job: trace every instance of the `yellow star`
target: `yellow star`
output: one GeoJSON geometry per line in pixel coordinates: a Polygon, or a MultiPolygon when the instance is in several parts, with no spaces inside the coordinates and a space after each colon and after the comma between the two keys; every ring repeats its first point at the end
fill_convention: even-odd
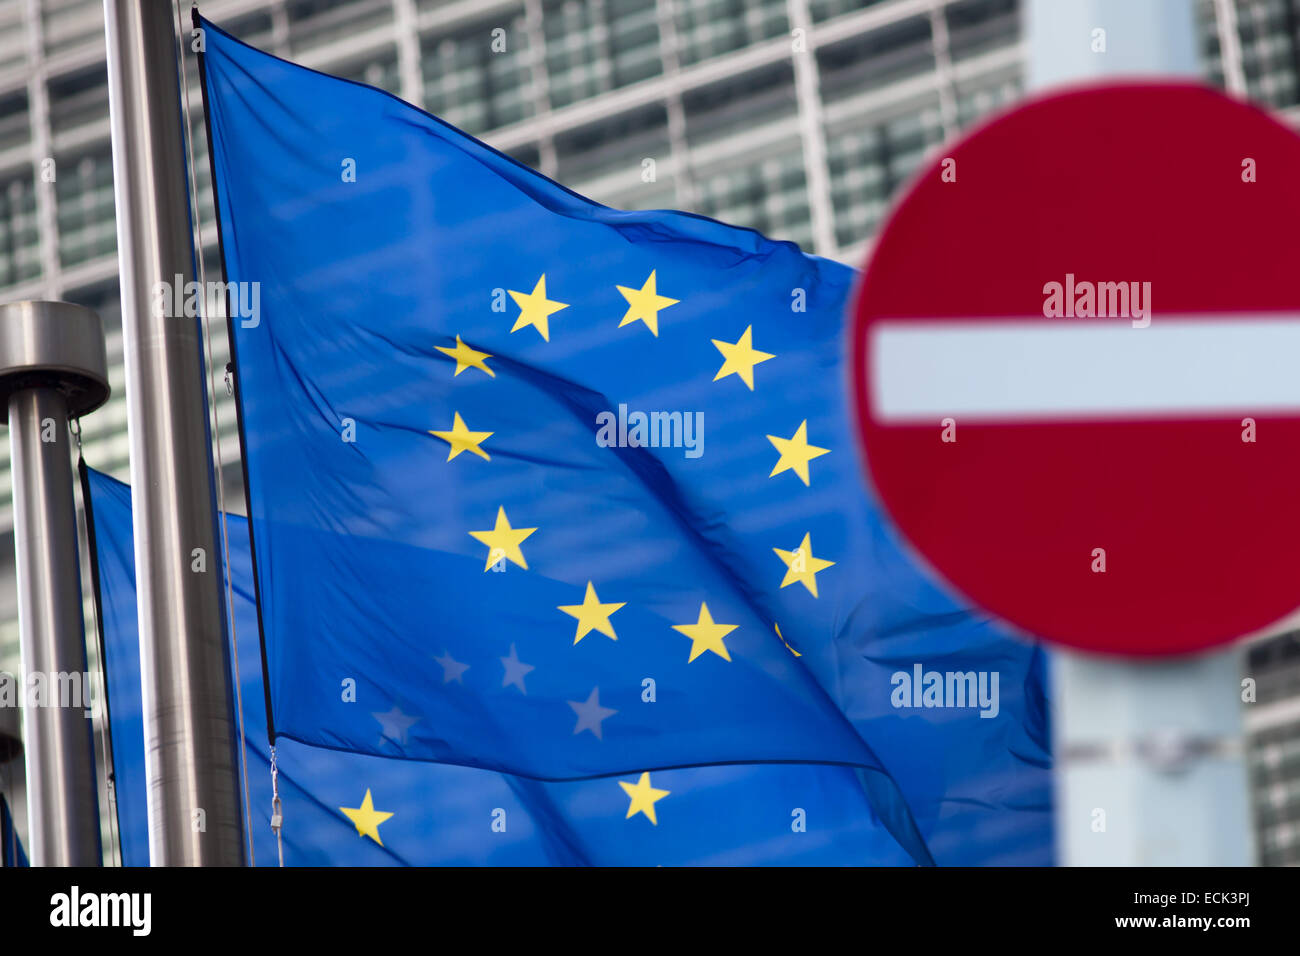
{"type": "Polygon", "coordinates": [[[793,648],[785,639],[781,633],[779,625],[774,623],[774,627],[777,635],[782,641],[787,648],[796,657],[800,657],[803,655],[793,648]]]}
{"type": "Polygon", "coordinates": [[[542,274],[532,292],[528,294],[507,290],[521,310],[520,314],[511,330],[512,333],[530,325],[536,327],[544,340],[549,341],[548,316],[568,307],[568,304],[550,300],[546,296],[546,276],[542,274]]]}
{"type": "Polygon", "coordinates": [[[744,332],[735,344],[715,339],[711,340],[724,357],[725,361],[715,377],[714,382],[730,374],[737,374],[752,392],[754,388],[753,373],[754,366],[775,357],[774,354],[757,350],[752,347],[752,324],[744,332]]]}
{"type": "Polygon", "coordinates": [[[780,587],[784,587],[796,581],[803,584],[811,593],[814,598],[818,597],[815,573],[835,565],[835,562],[816,558],[811,552],[810,534],[806,533],[798,548],[793,552],[775,548],[773,550],[787,566],[787,571],[780,587]]]}
{"type": "Polygon", "coordinates": [[[643,321],[653,334],[658,337],[658,311],[679,303],[680,300],[658,295],[656,287],[656,270],[652,271],[640,290],[619,285],[615,286],[628,302],[628,308],[618,327],[622,327],[638,320],[643,321]]]}
{"type": "Polygon", "coordinates": [[[429,433],[449,443],[448,461],[454,459],[463,451],[469,451],[489,461],[491,457],[479,447],[480,443],[495,433],[488,432],[477,432],[469,431],[458,412],[454,412],[454,419],[452,431],[430,431],[429,433]]]}
{"type": "Polygon", "coordinates": [[[793,470],[807,487],[810,482],[808,463],[813,459],[829,453],[830,449],[809,445],[806,434],[807,424],[806,418],[801,424],[792,438],[785,439],[770,435],[766,436],[779,452],[780,458],[768,477],[772,477],[787,470],[793,470]]]}
{"type": "Polygon", "coordinates": [[[469,534],[489,548],[485,572],[503,557],[508,559],[522,568],[527,569],[527,565],[519,545],[538,529],[536,528],[511,528],[503,507],[499,507],[494,529],[490,531],[470,531],[469,534]]]}
{"type": "Polygon", "coordinates": [[[360,836],[369,836],[377,843],[382,846],[382,841],[379,834],[379,825],[392,817],[394,813],[376,811],[373,806],[371,792],[368,788],[359,808],[350,808],[342,807],[338,809],[351,820],[360,836]]]}
{"type": "Polygon", "coordinates": [[[558,606],[559,610],[577,619],[578,623],[574,641],[575,645],[594,629],[614,640],[618,640],[609,618],[613,613],[625,606],[625,602],[621,603],[600,603],[591,580],[587,584],[584,600],[581,605],[558,606]]]}
{"type": "Polygon", "coordinates": [[[651,786],[649,772],[643,772],[638,782],[634,785],[624,781],[619,781],[619,785],[630,798],[630,802],[626,818],[629,819],[639,812],[644,814],[655,826],[657,821],[654,804],[668,795],[671,791],[658,789],[651,786]]]}
{"type": "Polygon", "coordinates": [[[731,660],[723,639],[725,635],[736,629],[737,625],[718,624],[713,621],[706,603],[702,602],[698,622],[691,625],[672,625],[674,629],[691,638],[693,642],[688,662],[692,662],[705,651],[711,651],[726,660],[731,660]]]}
{"type": "Polygon", "coordinates": [[[490,353],[482,352],[474,349],[464,343],[457,334],[455,348],[435,347],[439,351],[456,360],[457,365],[454,373],[455,377],[468,368],[472,367],[480,369],[491,377],[495,377],[495,373],[486,363],[486,359],[492,357],[490,353]]]}

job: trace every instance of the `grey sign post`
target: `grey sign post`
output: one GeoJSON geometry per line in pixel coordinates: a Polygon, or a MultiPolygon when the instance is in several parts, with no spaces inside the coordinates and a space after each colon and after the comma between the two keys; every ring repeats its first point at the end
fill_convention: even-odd
{"type": "MultiPolygon", "coordinates": [[[[1251,865],[1255,858],[1242,732],[1238,649],[1229,649],[1149,661],[1098,656],[1063,650],[1053,653],[1053,729],[1056,760],[1058,845],[1062,864],[1077,866],[1118,866],[1251,865]]],[[[1029,0],[1024,6],[1028,88],[1035,93],[1060,84],[1156,77],[1198,80],[1200,72],[1194,5],[1183,0],[1076,0],[1029,0]]]]}

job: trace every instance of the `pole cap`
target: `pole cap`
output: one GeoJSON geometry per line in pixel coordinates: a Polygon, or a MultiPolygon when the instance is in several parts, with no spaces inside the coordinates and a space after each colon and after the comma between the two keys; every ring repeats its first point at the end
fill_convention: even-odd
{"type": "Polygon", "coordinates": [[[64,302],[29,300],[0,305],[0,408],[7,406],[9,398],[18,391],[30,388],[56,388],[65,395],[72,418],[83,415],[103,405],[110,395],[103,325],[97,313],[85,307],[64,302]]]}

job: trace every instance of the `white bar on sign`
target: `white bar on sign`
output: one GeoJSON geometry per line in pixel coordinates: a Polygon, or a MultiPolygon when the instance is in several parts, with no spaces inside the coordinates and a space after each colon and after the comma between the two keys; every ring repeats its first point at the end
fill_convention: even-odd
{"type": "Polygon", "coordinates": [[[1214,316],[1157,316],[1143,329],[1121,320],[1080,318],[1073,319],[879,322],[871,331],[870,399],[874,418],[882,423],[936,422],[948,416],[987,421],[1021,421],[1075,419],[1132,419],[1300,411],[1300,314],[1278,314],[1273,318],[1214,316]]]}

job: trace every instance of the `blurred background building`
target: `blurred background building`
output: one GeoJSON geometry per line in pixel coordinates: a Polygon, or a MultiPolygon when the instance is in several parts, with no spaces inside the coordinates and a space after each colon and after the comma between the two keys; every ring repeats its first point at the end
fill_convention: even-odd
{"type": "MultiPolygon", "coordinates": [[[[682,208],[797,242],[807,251],[860,265],[891,199],[928,152],[1019,97],[1022,86],[1021,10],[1017,0],[207,0],[203,13],[241,39],[306,66],[381,87],[443,118],[583,194],[617,208],[682,208]]],[[[129,479],[102,0],[0,0],[0,300],[61,299],[94,307],[106,322],[113,399],[84,423],[86,460],[125,481],[129,479]]],[[[1257,679],[1258,701],[1248,707],[1261,863],[1300,863],[1300,636],[1293,632],[1251,642],[1243,672],[1257,679]]],[[[1223,85],[1225,50],[1230,81],[1299,125],[1300,0],[1187,0],[1199,9],[1208,81],[1223,85]]],[[[8,444],[0,442],[0,671],[19,672],[8,444]]],[[[210,277],[220,275],[195,57],[185,55],[194,133],[202,253],[210,277]]],[[[242,511],[235,414],[218,376],[228,359],[225,327],[217,321],[211,339],[220,450],[232,506],[242,511]]]]}

